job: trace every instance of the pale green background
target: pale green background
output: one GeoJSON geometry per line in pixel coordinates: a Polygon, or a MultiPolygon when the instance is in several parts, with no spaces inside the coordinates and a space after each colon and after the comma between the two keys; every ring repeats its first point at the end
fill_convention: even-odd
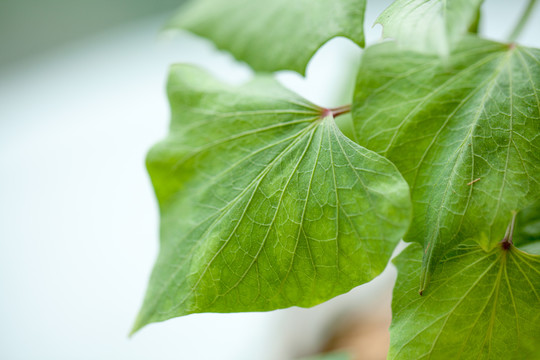
{"type": "Polygon", "coordinates": [[[49,0],[0,0],[0,66],[14,62],[24,57],[28,57],[88,35],[108,29],[147,16],[169,13],[180,5],[184,0],[49,0]]]}

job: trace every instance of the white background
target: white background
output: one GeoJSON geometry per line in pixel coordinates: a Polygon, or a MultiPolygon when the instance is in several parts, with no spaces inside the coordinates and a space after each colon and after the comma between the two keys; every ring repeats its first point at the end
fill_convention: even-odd
{"type": "MultiPolygon", "coordinates": [[[[156,36],[163,21],[163,16],[117,29],[0,70],[0,359],[19,359],[286,359],[316,350],[318,342],[335,315],[350,308],[364,308],[387,292],[394,275],[391,268],[384,277],[313,309],[290,309],[268,313],[192,315],[149,326],[130,339],[127,335],[141,303],[149,274],[158,251],[157,208],[144,166],[145,153],[150,146],[166,134],[168,122],[168,110],[164,89],[168,64],[175,62],[198,63],[230,82],[246,80],[251,72],[246,67],[235,63],[230,56],[215,51],[210,43],[183,33],[172,40],[156,36]]],[[[310,65],[307,82],[295,74],[283,73],[278,77],[319,105],[338,105],[341,97],[331,90],[350,82],[346,69],[357,62],[361,52],[349,42],[342,39],[333,42],[320,51],[310,65]]],[[[488,1],[485,7],[483,29],[490,38],[504,40],[525,1],[488,1]]],[[[379,40],[381,27],[369,28],[375,18],[390,1],[369,1],[366,22],[369,44],[379,40]]],[[[540,46],[540,12],[538,8],[520,40],[527,45],[540,46]]]]}

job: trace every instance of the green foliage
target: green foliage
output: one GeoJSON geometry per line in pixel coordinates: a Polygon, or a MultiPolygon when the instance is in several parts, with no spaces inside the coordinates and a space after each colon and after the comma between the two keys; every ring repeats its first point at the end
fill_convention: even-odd
{"type": "Polygon", "coordinates": [[[397,0],[382,13],[376,21],[383,26],[383,36],[394,39],[404,48],[427,53],[434,53],[445,56],[449,54],[450,50],[463,36],[470,29],[474,30],[478,25],[478,13],[482,0],[397,0]]]}
{"type": "Polygon", "coordinates": [[[470,37],[463,41],[449,59],[441,60],[437,57],[399,50],[395,43],[386,43],[368,48],[363,57],[353,108],[357,139],[361,145],[380,153],[394,162],[410,184],[414,206],[414,219],[406,240],[422,243],[426,251],[424,264],[426,270],[422,277],[422,288],[428,283],[429,276],[445,252],[467,239],[474,238],[486,249],[490,249],[499,241],[513,213],[527,206],[540,196],[540,135],[540,107],[538,102],[540,90],[540,50],[510,46],[470,37]]]}
{"type": "Polygon", "coordinates": [[[516,245],[522,250],[532,254],[540,255],[540,200],[524,209],[519,213],[517,214],[516,227],[513,238],[516,245]]]}
{"type": "Polygon", "coordinates": [[[392,163],[374,152],[364,149],[341,134],[330,114],[285,89],[269,77],[260,77],[241,87],[230,87],[217,81],[204,72],[189,66],[179,65],[172,68],[168,86],[172,112],[171,131],[169,137],[152,149],[148,156],[148,167],[161,209],[161,250],[136,328],[152,322],[197,312],[263,311],[292,306],[313,306],[371,280],[383,270],[394,248],[408,227],[411,209],[407,184],[392,163]]]}
{"type": "MultiPolygon", "coordinates": [[[[540,50],[513,44],[500,44],[468,33],[477,31],[481,0],[398,0],[379,17],[385,36],[396,39],[368,47],[363,54],[352,105],[329,110],[315,105],[281,86],[270,74],[257,74],[251,82],[233,88],[194,66],[176,65],[171,68],[168,91],[172,112],[170,135],[151,150],[146,161],[161,211],[161,249],[134,331],[149,323],[198,312],[264,311],[293,306],[313,306],[375,278],[383,269],[400,238],[413,242],[395,261],[399,274],[394,291],[390,359],[540,359],[540,256],[540,218],[540,50]]],[[[293,70],[303,72],[310,57],[327,39],[344,35],[362,46],[365,0],[229,0],[198,0],[183,8],[168,26],[190,30],[209,39],[258,71],[293,70]]],[[[527,20],[535,0],[531,0],[521,20],[527,20]]],[[[524,25],[520,22],[511,36],[516,36],[524,25]]]]}
{"type": "Polygon", "coordinates": [[[527,254],[513,247],[505,251],[500,245],[487,252],[477,245],[462,244],[445,255],[434,273],[432,282],[422,297],[418,295],[418,279],[421,273],[422,248],[416,244],[412,244],[394,260],[399,274],[396,284],[392,306],[393,314],[391,347],[388,359],[540,359],[538,340],[540,332],[540,314],[538,308],[540,301],[540,257],[527,254]]]}
{"type": "Polygon", "coordinates": [[[514,235],[514,241],[517,246],[521,246],[530,243],[540,241],[540,201],[538,201],[530,206],[522,210],[517,216],[516,225],[516,229],[514,235]]]}
{"type": "Polygon", "coordinates": [[[238,59],[246,62],[257,71],[293,70],[303,74],[309,60],[324,43],[337,36],[347,37],[359,45],[364,46],[363,20],[366,0],[231,0],[223,1],[217,0],[199,0],[188,3],[169,24],[168,28],[181,28],[210,39],[221,49],[229,51],[238,59]]]}

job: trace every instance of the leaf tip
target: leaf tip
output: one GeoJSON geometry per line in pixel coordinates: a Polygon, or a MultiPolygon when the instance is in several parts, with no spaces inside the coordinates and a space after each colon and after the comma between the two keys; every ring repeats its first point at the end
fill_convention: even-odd
{"type": "Polygon", "coordinates": [[[135,323],[132,327],[128,334],[128,338],[132,338],[144,325],[140,324],[138,320],[137,319],[135,323]]]}
{"type": "Polygon", "coordinates": [[[138,331],[148,324],[149,324],[149,321],[142,316],[142,312],[138,314],[138,315],[128,335],[128,338],[132,338],[138,331]]]}

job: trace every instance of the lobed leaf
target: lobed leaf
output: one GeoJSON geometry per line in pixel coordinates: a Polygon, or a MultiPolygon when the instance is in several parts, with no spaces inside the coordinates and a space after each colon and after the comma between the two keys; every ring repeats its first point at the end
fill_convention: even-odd
{"type": "Polygon", "coordinates": [[[479,10],[482,0],[396,0],[380,15],[376,22],[383,26],[383,37],[395,39],[402,47],[411,50],[447,56],[452,48],[461,40],[468,30],[478,26],[479,10]]]}
{"type": "Polygon", "coordinates": [[[210,39],[221,49],[229,51],[238,59],[246,62],[257,71],[293,70],[303,74],[307,64],[316,51],[326,42],[335,37],[342,36],[348,38],[360,46],[364,46],[364,38],[363,23],[366,0],[229,0],[225,1],[215,0],[194,0],[183,7],[167,27],[184,29],[210,39]]]}
{"type": "Polygon", "coordinates": [[[438,57],[400,50],[396,44],[391,42],[369,48],[364,53],[353,106],[353,115],[357,140],[361,145],[378,152],[395,163],[411,186],[414,211],[413,223],[406,239],[424,244],[425,253],[421,289],[425,287],[436,264],[446,251],[465,239],[473,238],[488,250],[498,243],[513,214],[537,200],[540,194],[540,50],[516,46],[509,46],[471,37],[466,39],[447,61],[441,61],[438,57]]]}
{"type": "Polygon", "coordinates": [[[292,306],[313,306],[371,280],[383,270],[395,246],[409,226],[411,208],[407,184],[393,164],[381,156],[361,147],[341,134],[328,112],[291,93],[269,77],[260,77],[242,87],[231,87],[217,81],[204,72],[190,66],[178,65],[171,68],[168,89],[172,112],[170,135],[149,152],[147,164],[160,206],[161,216],[161,249],[150,282],[145,301],[134,329],[138,329],[148,323],[197,312],[265,311],[292,306]]]}
{"type": "Polygon", "coordinates": [[[446,255],[435,271],[431,285],[421,297],[418,293],[418,280],[422,267],[422,248],[417,244],[412,244],[393,261],[399,270],[392,303],[393,315],[389,359],[540,359],[540,344],[537,339],[540,332],[540,257],[527,254],[514,247],[506,250],[499,246],[487,252],[477,245],[461,245],[446,255]]]}

